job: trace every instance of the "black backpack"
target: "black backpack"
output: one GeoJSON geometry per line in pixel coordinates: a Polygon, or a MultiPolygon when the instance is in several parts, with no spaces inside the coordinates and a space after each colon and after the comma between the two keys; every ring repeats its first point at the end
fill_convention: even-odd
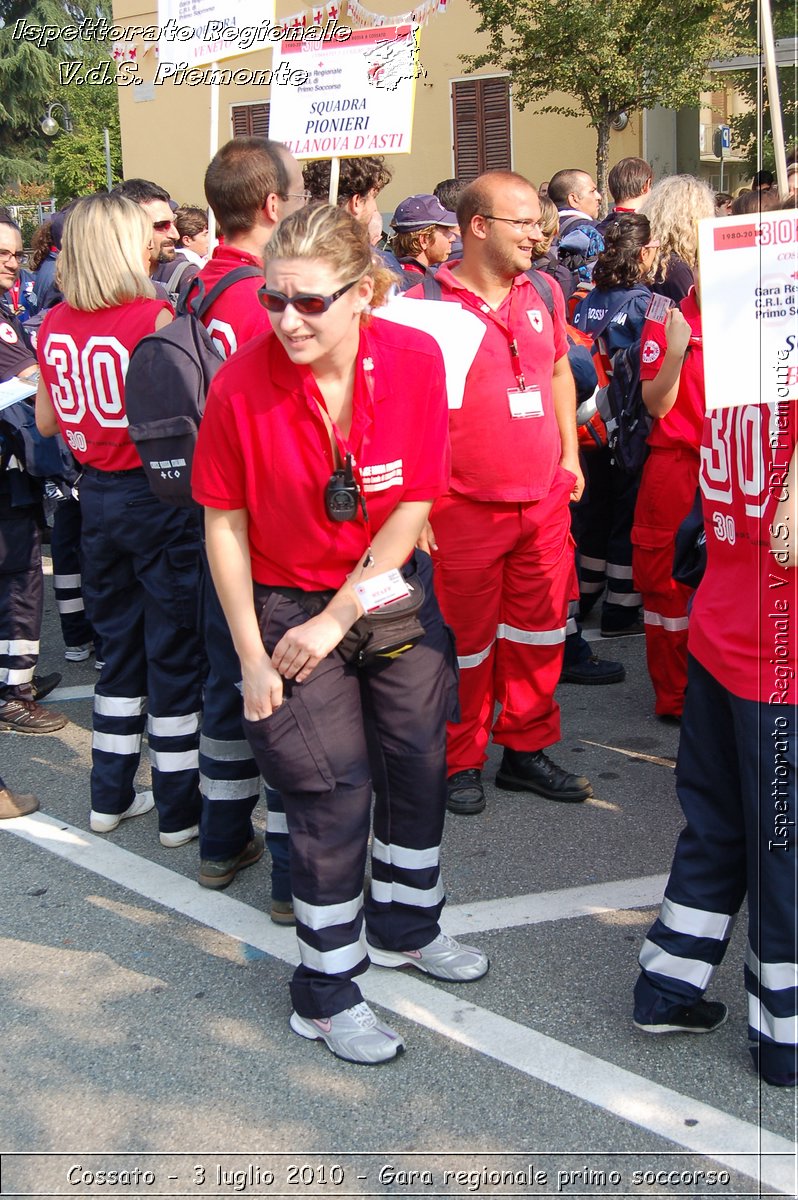
{"type": "Polygon", "coordinates": [[[125,381],[125,401],[130,436],[140,456],[151,490],[162,501],[178,507],[192,506],[191,469],[198,430],[211,380],[224,360],[200,318],[226,289],[243,279],[262,276],[256,267],[239,267],[228,273],[206,295],[203,282],[196,281],[196,295],[179,305],[177,317],[172,323],[142,339],[132,353],[125,381]]]}
{"type": "Polygon", "coordinates": [[[612,374],[607,385],[599,391],[597,398],[598,410],[606,426],[608,443],[613,461],[624,473],[635,475],[640,472],[648,453],[647,439],[652,427],[653,419],[644,405],[640,378],[641,342],[639,338],[629,346],[616,351],[612,359],[612,374]]]}

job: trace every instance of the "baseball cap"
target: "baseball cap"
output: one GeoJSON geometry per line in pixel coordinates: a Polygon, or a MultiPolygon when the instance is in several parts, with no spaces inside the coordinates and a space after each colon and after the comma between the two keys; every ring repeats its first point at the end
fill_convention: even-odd
{"type": "Polygon", "coordinates": [[[446,227],[454,227],[458,225],[456,214],[445,209],[433,194],[419,194],[407,198],[398,206],[391,221],[391,227],[397,230],[408,231],[425,228],[431,225],[438,225],[446,227]]]}

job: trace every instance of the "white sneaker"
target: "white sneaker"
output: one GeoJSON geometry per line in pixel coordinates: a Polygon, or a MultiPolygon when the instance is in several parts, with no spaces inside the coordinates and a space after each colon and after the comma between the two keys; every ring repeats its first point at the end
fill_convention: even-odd
{"type": "Polygon", "coordinates": [[[323,1040],[335,1056],[347,1061],[368,1065],[373,1065],[391,1060],[404,1051],[404,1042],[400,1035],[378,1019],[364,1000],[355,1006],[327,1018],[307,1019],[292,1011],[289,1023],[292,1030],[301,1036],[311,1040],[323,1040]]]}
{"type": "Polygon", "coordinates": [[[71,662],[82,662],[88,659],[93,649],[92,643],[89,644],[66,646],[64,654],[65,660],[71,662]]]}
{"type": "Polygon", "coordinates": [[[121,821],[147,813],[154,807],[154,799],[152,791],[146,791],[137,794],[129,807],[120,814],[109,814],[90,811],[90,827],[93,832],[100,833],[108,833],[117,828],[121,821]]]}
{"type": "Polygon", "coordinates": [[[489,970],[489,960],[483,952],[473,947],[462,944],[441,932],[430,944],[417,950],[393,951],[376,947],[368,943],[369,958],[375,965],[392,968],[412,966],[434,978],[452,982],[468,982],[482,978],[489,970]]]}
{"type": "Polygon", "coordinates": [[[184,845],[199,837],[199,827],[196,825],[179,831],[169,832],[160,832],[159,837],[161,845],[167,848],[176,848],[184,845]]]}

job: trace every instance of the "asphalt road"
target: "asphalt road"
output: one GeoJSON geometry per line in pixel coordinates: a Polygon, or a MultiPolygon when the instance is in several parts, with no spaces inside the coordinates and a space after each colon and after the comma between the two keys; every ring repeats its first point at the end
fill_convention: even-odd
{"type": "Polygon", "coordinates": [[[1,825],[2,1099],[0,1114],[1,1196],[295,1196],[402,1195],[796,1196],[796,1095],[759,1085],[746,1051],[746,1005],[742,978],[745,914],[709,993],[730,1005],[728,1024],[709,1037],[650,1038],[633,1029],[630,1016],[637,950],[657,907],[680,822],[672,771],[679,731],[656,720],[640,637],[599,643],[600,654],[625,661],[628,681],[608,688],[561,686],[564,740],[552,753],[563,766],[591,777],[596,797],[585,805],[564,805],[492,788],[498,751],[487,768],[488,809],[480,817],[449,817],[444,840],[445,930],[488,951],[493,966],[484,980],[457,988],[405,971],[371,970],[361,979],[365,995],[406,1038],[405,1056],[379,1069],[349,1065],[290,1032],[287,982],[297,955],[294,933],[268,921],[268,859],[243,873],[225,894],[198,888],[196,843],[174,851],[159,846],[154,812],[100,838],[88,832],[92,663],[66,665],[50,593],[40,670],[64,670],[63,690],[49,701],[69,715],[71,724],[49,738],[0,733],[0,771],[16,790],[37,792],[41,813],[1,825]]]}

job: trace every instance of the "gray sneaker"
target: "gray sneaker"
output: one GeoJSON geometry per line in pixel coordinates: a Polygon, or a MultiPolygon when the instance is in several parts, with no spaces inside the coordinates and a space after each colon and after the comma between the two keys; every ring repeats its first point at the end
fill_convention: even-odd
{"type": "Polygon", "coordinates": [[[421,949],[405,951],[390,951],[368,944],[369,958],[375,965],[392,968],[412,966],[437,979],[455,982],[473,981],[482,978],[489,970],[489,960],[484,953],[473,947],[463,945],[441,932],[433,941],[421,949]]]}
{"type": "Polygon", "coordinates": [[[303,1037],[312,1040],[323,1040],[334,1055],[343,1060],[368,1065],[373,1065],[392,1060],[404,1051],[404,1042],[400,1035],[390,1027],[379,1021],[366,1002],[362,1001],[357,1005],[326,1018],[308,1019],[292,1011],[289,1023],[292,1030],[303,1037]]]}

